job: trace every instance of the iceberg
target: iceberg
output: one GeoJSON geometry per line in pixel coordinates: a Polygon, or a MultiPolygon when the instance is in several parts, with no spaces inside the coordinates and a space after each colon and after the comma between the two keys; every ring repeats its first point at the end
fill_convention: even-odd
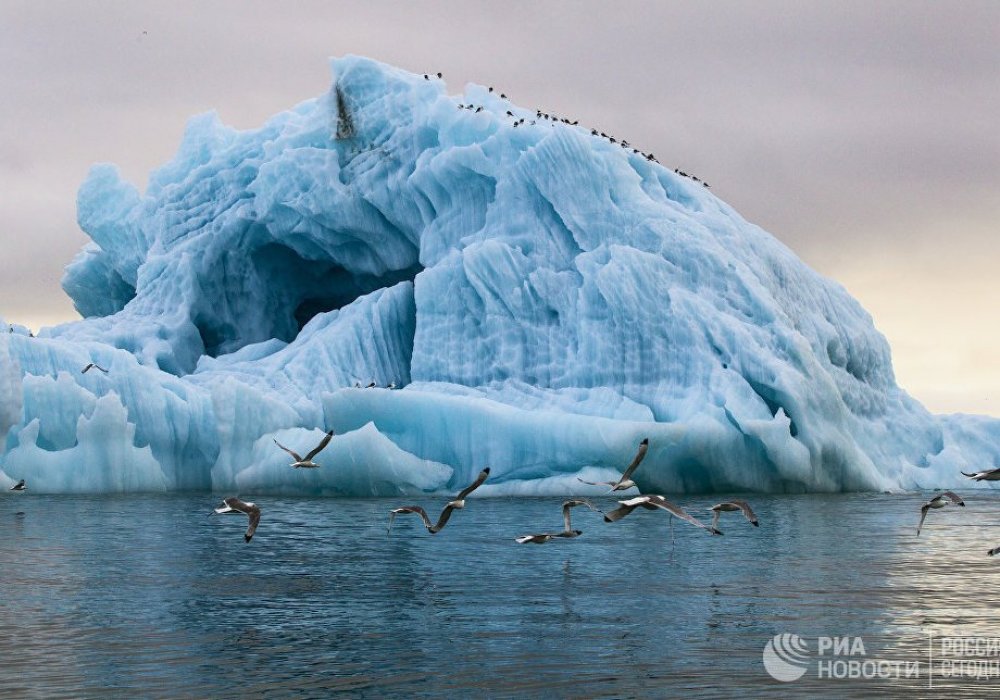
{"type": "Polygon", "coordinates": [[[53,493],[192,489],[314,495],[378,495],[449,492],[469,482],[484,465],[493,468],[482,494],[596,493],[576,479],[613,478],[647,436],[651,449],[634,478],[641,490],[663,492],[887,490],[967,485],[958,470],[1000,465],[1000,420],[979,416],[933,416],[896,384],[888,344],[864,309],[839,285],[817,274],[770,234],[747,222],[700,181],[663,166],[653,156],[519,106],[477,84],[451,96],[443,82],[355,56],[333,59],[331,90],[245,132],[228,128],[212,113],[191,119],[175,158],[152,173],[142,194],[109,165],[94,166],[78,193],[78,224],[91,240],[67,267],[62,286],[83,318],[30,335],[14,325],[0,340],[0,483],[26,478],[32,491],[53,493]],[[273,441],[309,445],[328,428],[336,432],[317,470],[293,470],[273,441]],[[80,373],[92,361],[110,371],[80,373]]]}

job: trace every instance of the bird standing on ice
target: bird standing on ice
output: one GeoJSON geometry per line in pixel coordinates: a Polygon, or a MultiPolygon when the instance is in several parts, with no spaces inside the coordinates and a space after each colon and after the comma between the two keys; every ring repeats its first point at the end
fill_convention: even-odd
{"type": "Polygon", "coordinates": [[[219,507],[214,509],[214,513],[218,514],[239,513],[244,514],[248,516],[248,527],[244,535],[245,542],[249,542],[252,538],[258,525],[261,513],[260,508],[251,502],[244,502],[235,497],[224,498],[223,504],[219,507]]]}
{"type": "Polygon", "coordinates": [[[437,524],[432,524],[425,510],[419,506],[407,506],[394,509],[390,511],[390,517],[386,535],[390,533],[394,519],[397,514],[412,513],[418,514],[421,518],[425,527],[431,534],[435,534],[444,528],[451,516],[452,511],[456,509],[463,509],[465,505],[465,498],[486,480],[490,472],[490,468],[486,467],[480,472],[475,481],[460,492],[452,501],[448,502],[440,515],[437,524]]]}
{"type": "Polygon", "coordinates": [[[282,445],[277,440],[273,438],[275,444],[283,450],[289,453],[296,460],[289,465],[295,468],[318,468],[320,465],[311,460],[328,445],[335,431],[329,430],[317,446],[307,453],[304,458],[294,451],[282,445]]]}
{"type": "Polygon", "coordinates": [[[590,485],[607,485],[611,487],[611,492],[625,490],[636,485],[630,477],[642,461],[648,450],[649,442],[648,438],[644,438],[640,443],[638,450],[635,456],[620,478],[617,482],[590,482],[577,478],[583,483],[590,485]]]}

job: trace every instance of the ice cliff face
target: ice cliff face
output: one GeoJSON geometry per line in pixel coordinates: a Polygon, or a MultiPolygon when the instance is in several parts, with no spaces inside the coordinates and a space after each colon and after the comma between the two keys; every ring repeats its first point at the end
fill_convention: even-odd
{"type": "Polygon", "coordinates": [[[78,194],[79,223],[93,240],[68,267],[63,285],[85,319],[47,330],[38,339],[11,332],[0,339],[0,435],[6,435],[0,468],[7,479],[26,478],[34,492],[203,488],[338,494],[385,494],[449,489],[467,482],[484,464],[494,468],[483,493],[586,493],[576,475],[611,475],[628,463],[640,438],[650,437],[650,452],[634,478],[644,491],[839,490],[927,487],[958,484],[957,468],[1000,464],[1000,420],[932,416],[895,385],[888,346],[865,311],[838,285],[814,273],[769,234],[748,223],[701,185],[585,128],[545,119],[477,85],[452,98],[442,82],[350,56],[333,62],[334,84],[329,94],[276,116],[257,131],[235,132],[209,114],[192,120],[175,159],[152,174],[145,195],[122,181],[113,165],[96,166],[78,194]],[[338,432],[313,472],[292,471],[271,438],[307,447],[328,427],[338,432]],[[79,373],[92,360],[111,371],[79,373]],[[402,390],[353,388],[372,381],[402,390]]]}

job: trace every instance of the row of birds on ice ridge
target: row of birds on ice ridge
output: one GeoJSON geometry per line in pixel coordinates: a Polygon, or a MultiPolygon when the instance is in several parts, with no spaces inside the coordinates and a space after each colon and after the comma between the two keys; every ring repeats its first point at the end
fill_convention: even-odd
{"type": "MultiPolygon", "coordinates": [[[[564,527],[562,531],[525,535],[516,538],[516,542],[542,544],[558,538],[566,539],[578,537],[582,532],[571,527],[571,509],[582,505],[603,515],[605,522],[616,522],[640,507],[649,510],[662,510],[675,517],[714,535],[724,534],[717,528],[721,513],[740,511],[753,526],[759,526],[758,519],[747,502],[738,498],[712,505],[713,518],[711,525],[706,525],[661,495],[651,494],[618,501],[620,507],[605,513],[585,499],[568,499],[562,505],[564,527]]],[[[430,534],[435,534],[443,529],[450,519],[454,510],[464,509],[466,497],[486,481],[491,469],[487,467],[480,472],[475,480],[445,505],[436,523],[432,522],[425,509],[420,506],[404,506],[390,510],[388,529],[389,533],[396,515],[417,514],[430,534]]],[[[220,514],[236,513],[248,516],[248,528],[243,536],[247,543],[251,540],[260,521],[261,509],[252,502],[245,502],[236,497],[228,497],[212,512],[220,514]]],[[[583,484],[610,486],[609,494],[637,486],[631,477],[648,452],[649,439],[643,438],[633,459],[617,481],[593,482],[579,479],[583,484]]],[[[327,447],[335,432],[330,429],[315,447],[303,456],[274,439],[275,444],[294,459],[289,466],[296,468],[320,468],[313,459],[327,447]]],[[[951,505],[965,507],[964,500],[952,491],[943,491],[923,504],[916,534],[919,535],[928,512],[951,505]]],[[[973,481],[1000,481],[1000,467],[971,473],[960,472],[973,481]]],[[[94,368],[107,375],[110,371],[91,361],[80,372],[85,374],[94,368]]],[[[22,478],[8,489],[13,492],[23,492],[27,490],[26,480],[22,478]]],[[[986,552],[990,557],[1000,553],[1000,545],[986,552]]],[[[364,388],[375,388],[375,381],[364,388]]],[[[387,388],[396,388],[392,382],[387,388]]],[[[361,389],[360,381],[354,385],[361,389]]]]}
{"type": "MultiPolygon", "coordinates": [[[[627,150],[631,150],[633,154],[640,155],[647,161],[659,163],[654,155],[637,149],[624,139],[620,140],[595,128],[590,128],[591,136],[600,137],[627,150]]],[[[561,117],[536,109],[536,119],[529,122],[528,125],[535,125],[539,120],[569,126],[579,126],[579,121],[561,117]]],[[[707,188],[711,187],[708,183],[693,175],[675,168],[674,173],[700,183],[707,188]]],[[[483,112],[485,108],[481,105],[459,103],[456,108],[473,111],[475,113],[483,112]]],[[[513,111],[507,109],[506,116],[514,120],[512,124],[513,128],[524,125],[527,117],[517,118],[513,111]]],[[[444,77],[441,72],[434,74],[424,74],[423,78],[428,81],[435,77],[440,80],[444,77]]],[[[503,93],[498,93],[501,99],[508,100],[508,96],[503,93]]],[[[494,87],[488,86],[488,93],[494,93],[494,87]]]]}

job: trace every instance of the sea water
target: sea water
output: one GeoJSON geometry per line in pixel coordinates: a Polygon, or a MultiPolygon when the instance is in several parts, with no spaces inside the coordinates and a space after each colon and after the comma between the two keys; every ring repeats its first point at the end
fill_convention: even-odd
{"type": "MultiPolygon", "coordinates": [[[[573,523],[584,535],[543,545],[517,545],[515,536],[562,529],[561,498],[470,498],[442,532],[430,536],[415,516],[399,516],[387,535],[388,512],[397,505],[420,504],[435,518],[446,499],[297,499],[244,495],[262,507],[261,525],[252,541],[244,544],[245,516],[209,515],[222,498],[208,493],[83,497],[35,495],[0,493],[0,697],[320,697],[339,690],[353,696],[733,697],[910,694],[943,688],[951,696],[983,697],[1000,685],[991,663],[1000,662],[1000,561],[985,554],[1000,542],[1000,497],[988,492],[967,493],[967,506],[930,511],[921,536],[915,536],[920,506],[931,494],[787,496],[748,496],[761,522],[755,529],[737,513],[724,514],[721,538],[657,512],[639,511],[612,525],[584,507],[573,510],[573,523]],[[806,651],[791,660],[804,670],[799,678],[776,680],[763,663],[766,646],[780,634],[797,634],[806,651]]],[[[716,496],[683,496],[674,500],[707,522],[716,496]]],[[[605,510],[616,506],[611,496],[593,502],[605,510]]]]}

